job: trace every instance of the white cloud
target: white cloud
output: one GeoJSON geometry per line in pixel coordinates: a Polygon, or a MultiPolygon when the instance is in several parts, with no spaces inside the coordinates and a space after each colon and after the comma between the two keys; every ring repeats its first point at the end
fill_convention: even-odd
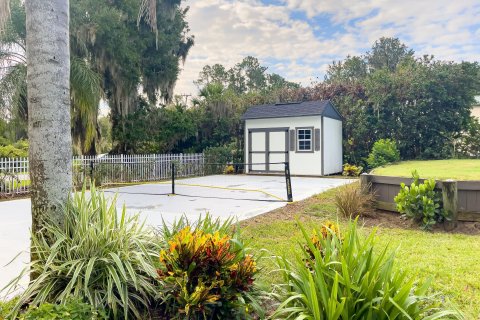
{"type": "Polygon", "coordinates": [[[187,59],[176,88],[176,92],[196,94],[197,90],[193,83],[204,65],[219,63],[229,67],[238,62],[247,55],[258,57],[262,63],[269,67],[269,72],[276,72],[292,81],[297,81],[307,84],[317,76],[322,76],[328,64],[333,60],[342,59],[349,54],[361,54],[370,48],[372,43],[381,36],[396,36],[420,54],[433,54],[441,59],[452,60],[477,60],[480,53],[480,29],[479,25],[480,7],[478,0],[453,1],[449,0],[422,1],[414,0],[363,0],[359,1],[345,0],[284,0],[282,5],[268,5],[256,0],[194,0],[186,3],[191,7],[187,17],[192,31],[196,38],[196,43],[187,59]],[[314,22],[318,20],[333,24],[338,30],[327,36],[317,36],[323,27],[314,22]],[[301,12],[308,16],[307,20],[293,19],[292,14],[301,12]],[[274,61],[270,66],[268,62],[274,61]]]}

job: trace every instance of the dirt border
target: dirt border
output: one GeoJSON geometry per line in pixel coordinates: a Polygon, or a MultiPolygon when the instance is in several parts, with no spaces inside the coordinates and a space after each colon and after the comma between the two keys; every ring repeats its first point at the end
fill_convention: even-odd
{"type": "MultiPolygon", "coordinates": [[[[324,198],[322,193],[300,201],[296,202],[260,215],[241,221],[240,224],[241,228],[249,227],[274,221],[292,221],[297,219],[304,221],[318,220],[320,222],[333,219],[330,217],[320,214],[318,215],[310,214],[312,205],[333,205],[333,197],[324,198]]],[[[412,221],[397,213],[374,209],[370,216],[359,217],[359,223],[367,227],[375,227],[421,231],[422,229],[412,221]]],[[[446,231],[443,224],[435,225],[431,232],[436,233],[476,235],[480,235],[480,222],[467,222],[459,221],[457,228],[451,231],[446,231]]],[[[331,215],[336,216],[336,213],[331,212],[331,215]]]]}

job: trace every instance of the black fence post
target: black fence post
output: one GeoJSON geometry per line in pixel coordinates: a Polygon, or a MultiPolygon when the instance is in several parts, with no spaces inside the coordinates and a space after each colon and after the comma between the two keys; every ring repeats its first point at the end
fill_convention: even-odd
{"type": "Polygon", "coordinates": [[[94,185],[94,161],[92,161],[94,160],[90,161],[90,185],[94,185]]]}
{"type": "Polygon", "coordinates": [[[171,165],[171,170],[172,186],[172,190],[171,194],[175,195],[175,164],[172,160],[171,165]]]}
{"type": "Polygon", "coordinates": [[[285,172],[286,182],[287,194],[287,198],[288,202],[293,202],[292,188],[291,185],[291,178],[290,171],[289,162],[285,162],[285,172]]]}

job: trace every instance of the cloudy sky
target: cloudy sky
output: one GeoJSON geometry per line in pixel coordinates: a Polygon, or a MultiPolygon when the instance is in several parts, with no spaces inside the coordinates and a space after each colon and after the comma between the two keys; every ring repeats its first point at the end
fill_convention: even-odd
{"type": "Polygon", "coordinates": [[[218,63],[230,67],[249,54],[257,57],[272,72],[278,73],[289,80],[306,84],[317,77],[323,77],[326,66],[334,60],[342,59],[348,55],[362,54],[369,49],[375,40],[382,36],[391,36],[398,37],[418,54],[433,54],[439,59],[460,61],[480,61],[480,0],[242,0],[238,1],[224,0],[187,0],[185,4],[191,7],[187,18],[197,41],[186,62],[176,87],[176,94],[197,94],[197,89],[193,83],[204,65],[218,63]]]}

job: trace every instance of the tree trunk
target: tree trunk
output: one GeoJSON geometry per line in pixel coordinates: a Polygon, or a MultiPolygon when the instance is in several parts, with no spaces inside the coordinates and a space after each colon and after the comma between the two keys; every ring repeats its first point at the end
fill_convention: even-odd
{"type": "Polygon", "coordinates": [[[28,113],[29,111],[28,130],[30,144],[29,155],[31,187],[32,213],[32,232],[36,233],[41,230],[42,222],[47,219],[61,225],[63,220],[63,206],[66,202],[72,189],[72,152],[70,108],[70,61],[69,38],[69,0],[26,0],[26,34],[28,113]]]}

